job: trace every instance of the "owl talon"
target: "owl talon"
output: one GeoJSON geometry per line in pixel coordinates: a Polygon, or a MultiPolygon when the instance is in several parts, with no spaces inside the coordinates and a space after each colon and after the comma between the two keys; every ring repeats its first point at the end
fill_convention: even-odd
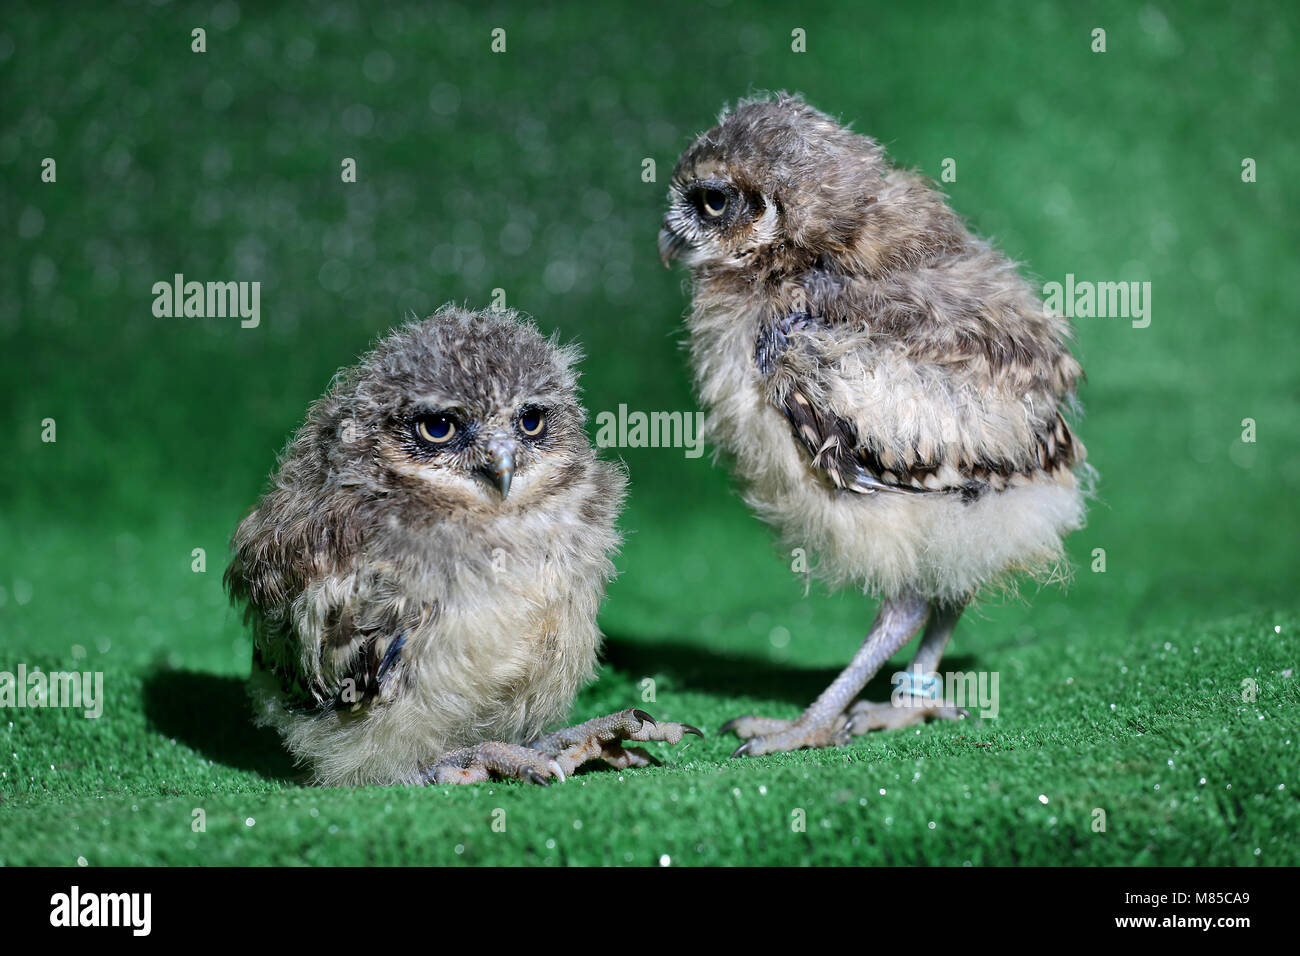
{"type": "Polygon", "coordinates": [[[786,720],[749,716],[733,719],[722,727],[748,738],[731,756],[754,756],[803,749],[813,749],[844,745],[851,739],[847,731],[849,720],[846,714],[838,714],[828,721],[823,719],[810,719],[807,715],[795,720],[786,720]]]}
{"type": "Polygon", "coordinates": [[[892,730],[923,723],[928,719],[959,720],[970,716],[966,709],[945,705],[942,700],[929,701],[913,698],[908,704],[896,705],[889,702],[860,701],[851,706],[847,713],[848,721],[846,729],[850,735],[861,735],[874,730],[892,730]]]}
{"type": "Polygon", "coordinates": [[[671,722],[658,722],[651,714],[639,709],[629,709],[564,729],[533,742],[531,747],[552,757],[567,774],[588,762],[598,759],[620,769],[659,763],[642,749],[622,746],[623,742],[663,742],[677,745],[687,733],[703,737],[703,733],[694,726],[671,722]]]}
{"type": "Polygon", "coordinates": [[[842,717],[837,716],[836,720],[823,726],[793,723],[786,729],[770,735],[756,735],[748,739],[734,752],[732,756],[756,756],[805,749],[817,749],[841,745],[847,741],[842,717]]]}
{"type": "Polygon", "coordinates": [[[602,755],[602,759],[611,766],[617,769],[623,769],[648,766],[663,766],[662,762],[643,748],[637,747],[627,747],[607,746],[602,755]]]}
{"type": "Polygon", "coordinates": [[[778,733],[789,728],[794,724],[793,720],[760,717],[753,715],[746,715],[729,720],[720,727],[719,733],[733,732],[742,739],[747,739],[762,735],[778,733]]]}
{"type": "Polygon", "coordinates": [[[921,723],[930,718],[954,720],[968,718],[970,713],[963,708],[947,706],[941,701],[923,703],[918,701],[906,706],[864,701],[858,702],[824,726],[753,716],[738,717],[727,722],[720,728],[720,732],[732,731],[746,740],[732,753],[731,757],[754,756],[803,749],[846,746],[856,736],[875,730],[896,729],[921,723]]]}
{"type": "Polygon", "coordinates": [[[549,755],[527,747],[493,741],[454,751],[445,755],[434,764],[421,772],[420,779],[424,784],[473,784],[493,779],[516,780],[548,787],[554,778],[564,783],[566,776],[559,762],[549,755]]]}

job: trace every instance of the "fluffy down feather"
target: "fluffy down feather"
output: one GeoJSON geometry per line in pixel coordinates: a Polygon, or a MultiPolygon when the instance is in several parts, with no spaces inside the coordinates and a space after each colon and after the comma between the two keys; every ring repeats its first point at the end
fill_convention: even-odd
{"type": "Polygon", "coordinates": [[[1067,320],[1048,315],[1013,263],[968,230],[927,180],[888,164],[881,147],[792,96],[745,101],[687,149],[677,165],[660,243],[665,259],[680,258],[692,268],[693,302],[687,321],[694,372],[711,440],[734,460],[749,505],[779,530],[785,543],[818,555],[817,571],[834,586],[852,583],[882,597],[911,593],[960,606],[982,589],[1008,583],[1016,572],[1052,578],[1064,574],[1062,537],[1083,524],[1087,454],[1066,423],[1082,371],[1070,351],[1067,320]],[[700,213],[699,189],[725,192],[728,210],[711,222],[700,213]]]}
{"type": "Polygon", "coordinates": [[[226,581],[234,601],[245,605],[256,643],[252,689],[258,720],[279,730],[289,751],[324,785],[417,783],[421,772],[446,752],[488,740],[524,743],[557,724],[566,714],[578,689],[593,676],[600,636],[595,620],[619,541],[615,525],[627,482],[622,466],[597,460],[586,438],[573,368],[578,352],[549,342],[519,316],[445,308],[431,318],[392,333],[354,367],[340,372],[288,445],[265,495],[236,531],[226,581]],[[483,428],[508,427],[521,405],[545,406],[549,430],[544,441],[521,446],[513,484],[504,498],[450,457],[412,458],[405,437],[411,414],[423,407],[455,407],[483,428]]]}

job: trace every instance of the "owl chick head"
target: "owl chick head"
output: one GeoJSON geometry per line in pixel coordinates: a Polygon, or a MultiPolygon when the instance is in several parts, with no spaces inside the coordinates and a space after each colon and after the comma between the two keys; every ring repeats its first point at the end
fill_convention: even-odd
{"type": "Polygon", "coordinates": [[[403,491],[413,498],[480,509],[519,504],[565,477],[567,469],[594,457],[584,431],[585,412],[579,402],[574,365],[579,356],[576,347],[561,347],[513,312],[473,312],[446,306],[430,317],[392,332],[355,366],[340,372],[330,392],[311,410],[304,432],[323,451],[322,464],[336,486],[350,486],[366,496],[387,496],[403,491]]]}
{"type": "Polygon", "coordinates": [[[847,246],[861,227],[865,213],[885,186],[883,150],[875,141],[852,132],[795,96],[779,92],[774,97],[742,101],[734,111],[724,112],[717,125],[700,136],[680,157],[673,174],[668,208],[659,237],[659,251],[665,265],[679,258],[694,270],[757,270],[775,253],[822,255],[847,246]]]}

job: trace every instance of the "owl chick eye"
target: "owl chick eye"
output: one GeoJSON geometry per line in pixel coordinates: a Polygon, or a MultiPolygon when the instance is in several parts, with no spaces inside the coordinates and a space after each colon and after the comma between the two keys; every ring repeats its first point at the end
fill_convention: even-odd
{"type": "Polygon", "coordinates": [[[438,413],[419,416],[414,423],[414,428],[417,438],[424,443],[437,446],[444,445],[451,441],[457,434],[457,425],[455,421],[450,415],[438,413]]]}
{"type": "Polygon", "coordinates": [[[708,218],[720,218],[725,212],[729,202],[729,196],[724,190],[717,188],[706,188],[699,191],[697,200],[701,211],[708,218]]]}
{"type": "Polygon", "coordinates": [[[547,426],[545,415],[542,410],[534,408],[526,408],[521,413],[518,420],[518,428],[526,437],[537,438],[544,434],[547,426]]]}

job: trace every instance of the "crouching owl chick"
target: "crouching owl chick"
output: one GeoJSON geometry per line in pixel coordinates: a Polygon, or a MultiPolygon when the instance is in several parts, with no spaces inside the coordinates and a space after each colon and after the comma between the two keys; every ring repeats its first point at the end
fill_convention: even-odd
{"type": "Polygon", "coordinates": [[[1084,449],[1065,420],[1082,370],[1070,353],[1068,321],[1050,316],[1010,260],[968,231],[940,194],[919,176],[890,166],[879,143],[852,132],[794,96],[743,102],[684,152],[675,169],[658,248],[666,265],[678,258],[692,271],[693,306],[687,320],[695,378],[712,438],[733,460],[752,508],[781,532],[785,543],[818,556],[818,570],[832,586],[855,585],[882,599],[880,613],[848,670],[796,721],[741,717],[724,726],[747,740],[736,754],[756,754],[845,743],[854,733],[962,714],[938,698],[934,673],[961,611],[981,589],[1003,583],[1016,571],[1050,577],[1063,562],[1062,536],[1083,523],[1084,449]],[[922,629],[921,644],[896,705],[853,701],[880,667],[922,629]]]}
{"type": "Polygon", "coordinates": [[[289,751],[324,785],[473,782],[497,776],[546,783],[597,757],[619,767],[646,765],[653,758],[623,741],[677,741],[693,727],[656,721],[634,709],[544,736],[567,712],[578,689],[593,676],[601,636],[595,620],[619,541],[615,525],[627,485],[623,467],[597,459],[584,431],[585,412],[577,399],[574,347],[559,347],[512,313],[472,312],[446,307],[428,319],[394,331],[356,365],[340,372],[286,448],[267,491],[235,532],[226,583],[234,601],[245,604],[255,643],[251,689],[258,722],[276,728],[289,751]]]}

